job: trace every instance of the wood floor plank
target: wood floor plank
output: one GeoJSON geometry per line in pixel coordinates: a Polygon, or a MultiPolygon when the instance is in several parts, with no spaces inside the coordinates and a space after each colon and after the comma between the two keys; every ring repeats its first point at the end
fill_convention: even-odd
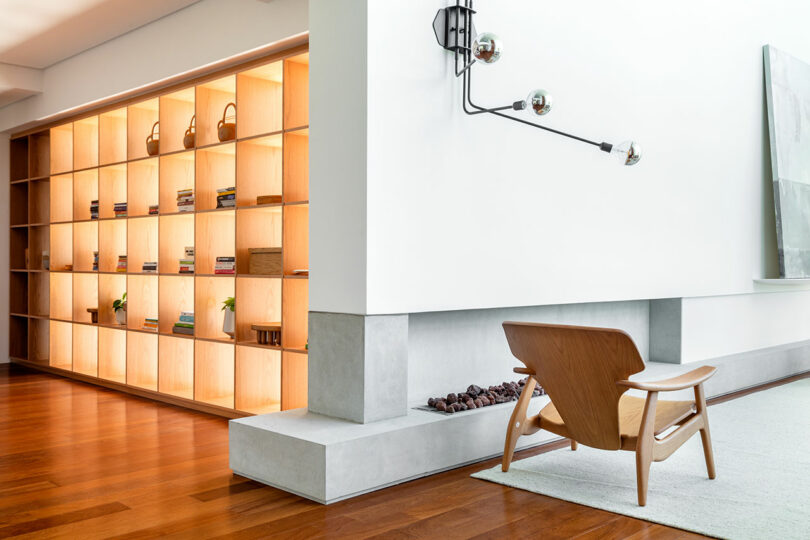
{"type": "MultiPolygon", "coordinates": [[[[691,533],[568,502],[471,478],[473,472],[496,465],[498,459],[474,464],[326,506],[233,475],[228,468],[228,425],[224,419],[25,369],[0,365],[0,537],[113,538],[371,538],[581,538],[617,538],[661,540],[702,537],[691,533]]],[[[549,448],[537,448],[517,453],[518,460],[538,454],[549,448]]]]}

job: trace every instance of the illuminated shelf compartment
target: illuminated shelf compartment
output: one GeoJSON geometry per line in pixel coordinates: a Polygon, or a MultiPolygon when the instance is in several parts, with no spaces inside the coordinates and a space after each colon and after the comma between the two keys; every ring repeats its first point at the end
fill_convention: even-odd
{"type": "Polygon", "coordinates": [[[159,362],[158,381],[158,390],[163,393],[188,399],[194,399],[194,340],[160,335],[158,339],[159,362]]]}
{"type": "Polygon", "coordinates": [[[283,136],[279,134],[270,136],[251,139],[237,143],[236,150],[236,183],[231,185],[236,185],[236,206],[252,206],[257,204],[257,197],[270,195],[281,197],[282,193],[283,136]]]}
{"type": "Polygon", "coordinates": [[[160,150],[162,154],[184,149],[183,140],[186,131],[195,113],[195,87],[190,87],[160,97],[159,103],[160,109],[160,150]]]}
{"type": "MultiPolygon", "coordinates": [[[[196,86],[196,121],[197,129],[196,142],[198,147],[219,142],[217,131],[217,124],[222,118],[227,104],[236,102],[236,75],[230,75],[196,86]]],[[[233,107],[228,114],[233,115],[233,107]]]]}
{"type": "Polygon", "coordinates": [[[127,159],[127,108],[120,108],[99,115],[99,161],[100,165],[105,165],[123,162],[127,159]]]}
{"type": "Polygon", "coordinates": [[[228,408],[234,408],[234,348],[233,344],[204,341],[198,341],[195,345],[195,360],[194,399],[206,403],[228,408]]]}
{"type": "Polygon", "coordinates": [[[251,325],[260,323],[282,321],[282,279],[267,279],[244,277],[239,276],[236,280],[236,341],[256,343],[257,333],[251,329],[251,325]]]}
{"type": "Polygon", "coordinates": [[[281,410],[282,391],[281,386],[281,352],[276,350],[268,350],[252,347],[236,346],[235,382],[235,409],[255,414],[264,414],[281,410]]]}
{"type": "Polygon", "coordinates": [[[282,130],[283,94],[283,78],[284,70],[282,61],[278,61],[239,73],[236,79],[237,102],[242,113],[237,126],[237,136],[241,138],[282,130]]]}
{"type": "Polygon", "coordinates": [[[152,133],[152,129],[154,124],[159,121],[159,99],[155,98],[133,104],[128,107],[126,116],[127,126],[127,159],[132,160],[148,156],[146,144],[147,137],[152,133]]]}

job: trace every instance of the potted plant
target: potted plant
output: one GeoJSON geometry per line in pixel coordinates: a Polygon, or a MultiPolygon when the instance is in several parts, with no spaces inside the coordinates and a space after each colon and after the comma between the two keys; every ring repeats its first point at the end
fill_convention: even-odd
{"type": "Polygon", "coordinates": [[[117,323],[121,325],[126,325],[126,318],[127,304],[126,299],[127,295],[125,291],[122,297],[114,301],[112,306],[114,310],[117,323]]]}
{"type": "Polygon", "coordinates": [[[223,303],[222,311],[224,311],[223,332],[227,334],[232,338],[234,337],[235,303],[235,297],[228,297],[223,303]]]}

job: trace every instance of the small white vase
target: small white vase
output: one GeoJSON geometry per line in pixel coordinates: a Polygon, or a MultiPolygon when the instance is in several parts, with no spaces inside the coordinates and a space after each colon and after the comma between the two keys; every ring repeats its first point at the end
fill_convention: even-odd
{"type": "Polygon", "coordinates": [[[234,337],[234,319],[235,321],[234,311],[227,308],[224,311],[223,332],[227,334],[232,338],[234,337]]]}
{"type": "Polygon", "coordinates": [[[116,322],[121,325],[126,325],[127,319],[126,315],[126,311],[124,309],[120,309],[115,312],[116,322]]]}

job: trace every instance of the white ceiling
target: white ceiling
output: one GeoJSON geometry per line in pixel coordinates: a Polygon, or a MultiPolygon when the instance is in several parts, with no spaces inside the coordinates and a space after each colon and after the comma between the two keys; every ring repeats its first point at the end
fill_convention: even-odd
{"type": "Polygon", "coordinates": [[[36,68],[44,68],[194,3],[199,0],[0,0],[0,63],[36,68]]]}

